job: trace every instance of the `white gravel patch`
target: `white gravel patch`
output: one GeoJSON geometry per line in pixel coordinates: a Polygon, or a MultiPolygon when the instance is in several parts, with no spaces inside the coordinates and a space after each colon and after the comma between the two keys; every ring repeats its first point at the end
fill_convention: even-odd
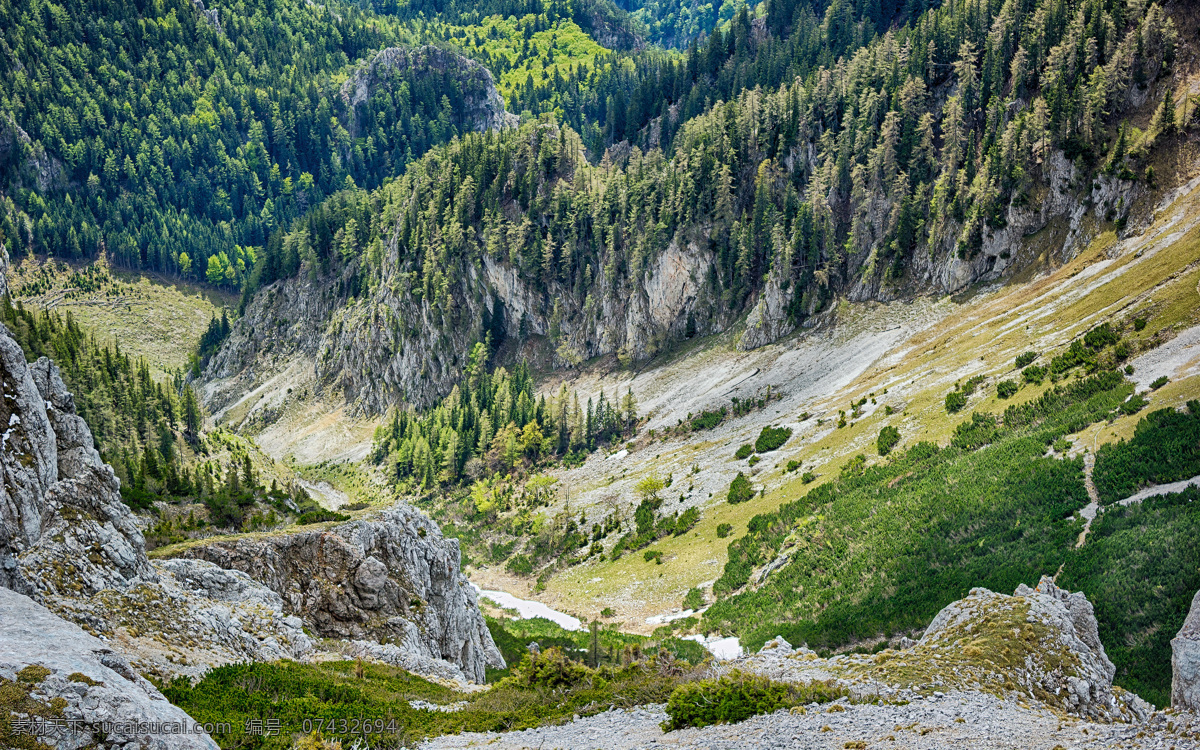
{"type": "Polygon", "coordinates": [[[1200,324],[1184,330],[1168,342],[1132,360],[1135,371],[1131,378],[1141,389],[1149,388],[1151,383],[1160,377],[1167,376],[1171,381],[1200,374],[1200,324]]]}
{"type": "Polygon", "coordinates": [[[953,692],[910,701],[906,705],[837,703],[843,711],[813,704],[798,712],[782,711],[749,719],[743,723],[664,732],[659,725],[666,717],[663,705],[609,711],[560,725],[507,733],[472,733],[436,738],[418,746],[424,750],[444,750],[469,747],[510,750],[527,748],[577,750],[630,750],[650,748],[713,750],[764,748],[830,750],[858,747],[910,750],[1012,750],[1016,748],[1052,748],[1060,745],[1067,750],[1110,748],[1137,748],[1147,750],[1192,749],[1200,747],[1200,716],[1156,713],[1144,724],[1098,724],[982,693],[953,692]]]}
{"type": "Polygon", "coordinates": [[[1200,475],[1188,479],[1166,484],[1157,485],[1144,489],[1116,503],[1125,506],[1140,502],[1145,499],[1151,497],[1179,493],[1191,487],[1200,487],[1200,475]]]}
{"type": "Polygon", "coordinates": [[[584,629],[582,623],[579,619],[565,613],[555,610],[540,602],[522,599],[503,591],[483,590],[473,583],[471,585],[479,596],[487,598],[502,608],[516,610],[518,614],[518,619],[530,619],[540,617],[554,622],[568,631],[578,631],[584,629]]]}

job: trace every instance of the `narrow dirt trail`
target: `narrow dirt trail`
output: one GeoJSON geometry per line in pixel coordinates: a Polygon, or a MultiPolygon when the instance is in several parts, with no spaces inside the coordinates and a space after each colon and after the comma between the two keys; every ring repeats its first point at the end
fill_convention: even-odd
{"type": "Polygon", "coordinates": [[[1085,486],[1090,501],[1080,513],[1085,520],[1085,525],[1079,536],[1075,548],[1080,548],[1084,545],[1087,535],[1099,509],[1099,497],[1093,479],[1093,472],[1095,464],[1095,454],[1089,452],[1084,457],[1084,478],[1085,486]]]}

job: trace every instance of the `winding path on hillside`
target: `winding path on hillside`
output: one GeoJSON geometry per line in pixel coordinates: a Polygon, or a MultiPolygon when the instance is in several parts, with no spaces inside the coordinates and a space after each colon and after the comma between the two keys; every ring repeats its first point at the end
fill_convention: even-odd
{"type": "Polygon", "coordinates": [[[1085,486],[1090,502],[1079,512],[1085,520],[1085,525],[1078,538],[1076,545],[1077,549],[1083,546],[1091,526],[1099,511],[1099,497],[1093,479],[1093,474],[1095,463],[1095,454],[1087,453],[1084,457],[1084,478],[1085,486]]]}
{"type": "MultiPolygon", "coordinates": [[[[1080,513],[1085,520],[1085,525],[1078,538],[1076,545],[1077,549],[1083,546],[1090,528],[1100,509],[1098,494],[1093,481],[1093,472],[1095,464],[1095,455],[1090,453],[1084,456],[1084,475],[1085,485],[1090,501],[1080,513]]],[[[1191,487],[1200,487],[1200,474],[1191,478],[1176,482],[1150,486],[1113,504],[1117,506],[1127,506],[1139,503],[1147,498],[1179,493],[1191,487]]]]}

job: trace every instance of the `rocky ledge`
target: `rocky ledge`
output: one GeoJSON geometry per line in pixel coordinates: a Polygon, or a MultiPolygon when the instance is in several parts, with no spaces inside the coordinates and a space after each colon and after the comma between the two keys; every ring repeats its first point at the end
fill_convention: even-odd
{"type": "MultiPolygon", "coordinates": [[[[299,619],[284,615],[279,597],[241,572],[223,571],[201,561],[183,561],[153,565],[147,556],[144,539],[131,512],[119,496],[119,482],[111,467],[101,461],[88,426],[78,414],[56,366],[45,357],[30,365],[7,329],[0,325],[0,421],[7,426],[0,443],[0,587],[20,592],[109,642],[109,646],[131,658],[138,669],[165,676],[181,673],[196,674],[208,666],[234,661],[297,658],[313,647],[299,619]]],[[[7,637],[17,623],[0,617],[0,633],[7,637]]]]}
{"type": "MultiPolygon", "coordinates": [[[[486,666],[505,666],[479,611],[474,592],[461,572],[458,540],[444,538],[435,523],[402,502],[371,519],[287,533],[235,537],[193,545],[178,553],[183,557],[207,560],[222,568],[242,571],[280,596],[285,612],[302,617],[315,633],[328,638],[365,640],[394,645],[417,660],[441,660],[457,667],[468,680],[484,682],[486,666]]],[[[445,674],[443,664],[425,672],[445,674]]]]}
{"type": "Polygon", "coordinates": [[[215,750],[217,744],[187,714],[173,705],[106,643],[62,619],[24,595],[0,587],[0,707],[5,712],[0,722],[0,747],[55,747],[59,748],[108,747],[215,750]]]}
{"type": "Polygon", "coordinates": [[[834,679],[858,698],[889,699],[904,690],[923,692],[958,690],[983,692],[1014,701],[1034,702],[1099,722],[1144,720],[1154,709],[1137,696],[1111,684],[1115,669],[1101,645],[1092,606],[1083,594],[1065,592],[1044,576],[1034,589],[1022,584],[1011,597],[977,587],[965,598],[944,607],[915,646],[900,650],[888,649],[873,655],[839,655],[825,660],[804,646],[794,651],[782,638],[768,643],[760,653],[734,665],[776,679],[798,682],[834,679]]]}

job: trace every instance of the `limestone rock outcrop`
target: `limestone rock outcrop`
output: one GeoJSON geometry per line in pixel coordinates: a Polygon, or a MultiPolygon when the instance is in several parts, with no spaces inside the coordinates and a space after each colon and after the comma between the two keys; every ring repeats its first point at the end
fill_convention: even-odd
{"type": "MultiPolygon", "coordinates": [[[[1004,680],[1021,691],[1082,716],[1107,720],[1125,712],[1114,694],[1112,679],[1116,670],[1100,640],[1093,606],[1082,593],[1071,593],[1058,588],[1050,577],[1043,576],[1035,589],[1021,584],[1010,598],[978,587],[969,596],[945,607],[932,622],[915,648],[918,652],[951,649],[967,656],[986,657],[1002,667],[1004,680]]],[[[1133,711],[1145,710],[1140,703],[1132,707],[1133,711]]]]}
{"type": "Polygon", "coordinates": [[[0,573],[0,585],[28,593],[90,595],[105,588],[125,585],[134,580],[156,581],[156,576],[146,557],[144,539],[119,495],[119,484],[111,468],[101,462],[86,424],[81,419],[55,365],[44,357],[31,366],[6,328],[0,331],[0,384],[4,392],[0,404],[0,421],[6,428],[0,439],[0,573]]]}
{"type": "Polygon", "coordinates": [[[9,732],[56,748],[101,747],[135,747],[147,750],[191,749],[216,750],[216,743],[189,715],[169,702],[152,684],[138,674],[111,646],[21,594],[0,587],[0,690],[4,691],[9,732]]]}
{"type": "Polygon", "coordinates": [[[897,697],[909,691],[938,696],[950,691],[984,692],[1006,699],[1036,701],[1096,722],[1145,721],[1153,708],[1137,696],[1111,684],[1116,670],[1101,644],[1092,605],[1083,594],[1066,592],[1045,576],[1034,589],[1022,584],[1011,597],[980,588],[941,609],[918,642],[872,654],[850,653],[824,658],[803,646],[793,651],[781,637],[767,642],[759,653],[725,664],[721,668],[749,670],[779,680],[799,682],[831,680],[857,697],[897,697]]]}
{"type": "Polygon", "coordinates": [[[408,73],[426,80],[444,77],[453,80],[464,96],[464,113],[466,128],[476,131],[493,130],[515,126],[518,120],[517,116],[506,112],[503,99],[496,87],[490,71],[479,63],[454,52],[430,45],[415,48],[392,47],[381,50],[354,72],[341,88],[341,96],[348,109],[346,126],[351,137],[358,137],[359,124],[356,108],[370,97],[373,90],[387,83],[389,75],[393,73],[408,73]]]}
{"type": "Polygon", "coordinates": [[[1200,592],[1197,592],[1192,602],[1189,613],[1176,637],[1171,641],[1172,651],[1172,708],[1185,709],[1200,713],[1200,592]]]}
{"type": "Polygon", "coordinates": [[[460,555],[457,540],[444,538],[435,523],[405,504],[398,504],[370,520],[358,520],[323,529],[241,537],[198,544],[180,552],[185,557],[207,560],[222,568],[242,571],[280,595],[285,612],[302,617],[315,633],[325,637],[393,643],[417,659],[443,660],[457,666],[470,681],[483,682],[486,666],[505,666],[480,613],[474,591],[460,571],[460,555]]]}
{"type": "Polygon", "coordinates": [[[29,365],[17,341],[0,325],[0,420],[7,427],[0,442],[0,587],[27,594],[56,613],[108,639],[142,669],[162,674],[197,673],[207,666],[233,661],[296,658],[313,648],[298,619],[285,614],[279,597],[241,572],[220,570],[199,560],[151,564],[138,523],[119,495],[119,481],[111,467],[102,462],[87,424],[81,418],[55,364],[44,357],[29,365]]]}

